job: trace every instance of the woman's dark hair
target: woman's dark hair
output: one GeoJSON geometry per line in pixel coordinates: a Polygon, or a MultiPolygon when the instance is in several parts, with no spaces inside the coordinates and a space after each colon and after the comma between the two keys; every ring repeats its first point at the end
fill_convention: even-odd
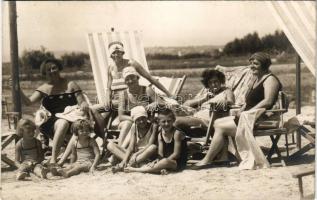
{"type": "Polygon", "coordinates": [[[90,131],[94,130],[93,129],[91,124],[89,120],[85,120],[85,119],[83,120],[78,120],[72,123],[71,128],[71,130],[70,128],[72,134],[76,136],[78,136],[78,131],[83,129],[84,128],[89,128],[90,131]]]}
{"type": "Polygon", "coordinates": [[[48,63],[52,63],[56,65],[60,71],[64,68],[63,67],[61,63],[56,59],[47,59],[43,61],[40,67],[40,73],[44,76],[46,76],[46,67],[48,63]]]}
{"type": "Polygon", "coordinates": [[[221,84],[225,84],[225,75],[221,72],[217,70],[211,69],[207,69],[205,70],[204,70],[201,77],[202,77],[202,80],[201,81],[205,88],[206,88],[210,87],[208,85],[209,78],[210,79],[214,77],[215,77],[219,80],[221,84]]]}
{"type": "Polygon", "coordinates": [[[271,59],[269,55],[269,54],[262,52],[257,52],[250,56],[249,61],[255,60],[255,59],[259,61],[261,64],[262,69],[264,70],[268,70],[271,64],[271,59]]]}

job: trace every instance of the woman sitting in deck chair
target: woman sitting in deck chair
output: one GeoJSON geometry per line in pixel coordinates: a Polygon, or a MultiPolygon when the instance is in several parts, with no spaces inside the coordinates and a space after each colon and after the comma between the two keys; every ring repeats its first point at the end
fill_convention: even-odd
{"type": "MultiPolygon", "coordinates": [[[[260,108],[271,109],[276,101],[278,97],[278,92],[283,88],[278,78],[269,71],[269,68],[271,64],[271,60],[268,54],[259,52],[252,55],[249,60],[250,62],[250,67],[254,75],[254,79],[246,96],[246,101],[245,105],[241,108],[240,112],[260,108]]],[[[219,119],[215,121],[214,126],[215,130],[213,138],[208,151],[205,157],[192,168],[194,169],[201,169],[208,168],[213,161],[216,155],[220,152],[222,148],[225,144],[225,136],[235,136],[239,119],[239,113],[238,116],[231,116],[219,119]]]]}
{"type": "Polygon", "coordinates": [[[128,88],[120,94],[119,101],[118,115],[120,134],[118,140],[119,147],[121,146],[131,128],[133,121],[132,117],[130,115],[130,110],[137,106],[141,106],[146,107],[154,102],[162,103],[160,99],[156,93],[155,93],[151,87],[140,86],[138,81],[140,76],[134,67],[125,67],[122,74],[126,84],[128,88]]]}
{"type": "Polygon", "coordinates": [[[195,137],[199,137],[198,133],[192,133],[191,126],[201,127],[201,132],[205,135],[210,119],[210,104],[215,104],[214,109],[218,111],[216,118],[228,116],[229,112],[227,106],[234,103],[234,95],[232,91],[224,86],[225,84],[225,75],[221,72],[217,70],[209,69],[205,69],[202,74],[202,81],[204,88],[198,93],[194,99],[188,100],[182,105],[192,107],[199,110],[192,116],[177,117],[175,124],[175,126],[185,132],[188,136],[195,137]]]}

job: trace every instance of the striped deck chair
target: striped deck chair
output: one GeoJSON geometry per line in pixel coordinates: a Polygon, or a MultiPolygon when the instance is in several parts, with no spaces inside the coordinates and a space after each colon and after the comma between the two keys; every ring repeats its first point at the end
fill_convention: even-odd
{"type": "MultiPolygon", "coordinates": [[[[110,54],[108,48],[108,44],[114,41],[118,41],[122,42],[125,48],[125,52],[124,57],[136,60],[138,62],[148,71],[149,71],[148,65],[146,59],[140,31],[128,31],[118,32],[107,32],[87,33],[87,41],[89,49],[89,53],[94,77],[97,93],[97,98],[100,103],[105,103],[105,92],[108,85],[108,76],[107,76],[109,68],[108,68],[110,61],[110,54]]],[[[181,90],[186,78],[185,76],[180,78],[156,77],[174,96],[178,95],[181,90]]],[[[142,76],[139,81],[140,85],[148,86],[149,82],[145,79],[142,76]]],[[[119,85],[124,83],[123,79],[119,80],[114,80],[113,82],[119,85]]],[[[161,91],[153,86],[153,89],[159,94],[164,95],[161,91]]]]}
{"type": "MultiPolygon", "coordinates": [[[[86,37],[89,49],[89,53],[96,87],[97,94],[97,98],[98,102],[105,105],[106,93],[106,88],[108,88],[108,76],[109,64],[111,60],[110,54],[108,48],[108,43],[115,41],[119,41],[123,43],[125,51],[124,57],[126,58],[133,59],[140,63],[145,70],[149,71],[148,65],[146,59],[140,31],[130,31],[116,32],[104,32],[88,33],[86,37]]],[[[159,81],[172,95],[177,96],[180,92],[183,86],[187,76],[184,76],[180,78],[156,77],[159,81]]],[[[117,135],[119,131],[112,128],[116,126],[116,122],[112,123],[115,117],[115,112],[111,112],[110,118],[108,119],[105,136],[109,134],[112,135],[117,135]]],[[[110,89],[114,90],[118,90],[126,88],[126,86],[123,79],[114,79],[110,89]]],[[[150,84],[147,80],[142,77],[140,77],[139,81],[140,85],[148,86],[150,84]]],[[[164,96],[163,92],[153,86],[154,91],[159,95],[164,96]]]]}

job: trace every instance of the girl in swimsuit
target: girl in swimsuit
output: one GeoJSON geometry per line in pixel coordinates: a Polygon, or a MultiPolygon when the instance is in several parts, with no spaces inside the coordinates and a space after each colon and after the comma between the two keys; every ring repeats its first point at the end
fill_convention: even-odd
{"type": "Polygon", "coordinates": [[[18,168],[18,172],[16,176],[16,180],[23,180],[29,173],[33,172],[37,176],[41,178],[45,178],[49,170],[40,164],[44,159],[44,155],[42,147],[40,141],[34,137],[36,128],[34,123],[31,119],[23,118],[18,121],[16,132],[18,136],[23,137],[16,143],[15,150],[15,163],[18,168]]]}
{"type": "Polygon", "coordinates": [[[127,137],[129,144],[128,148],[126,149],[120,146],[113,142],[108,142],[107,149],[115,155],[121,162],[117,167],[113,168],[115,173],[117,171],[122,171],[127,165],[132,166],[136,166],[147,160],[151,158],[157,154],[157,146],[155,145],[155,141],[157,137],[157,132],[158,124],[154,122],[154,123],[149,121],[147,112],[143,106],[135,106],[131,111],[131,116],[134,122],[129,133],[130,138],[127,137]]]}
{"type": "Polygon", "coordinates": [[[61,175],[65,178],[76,175],[80,174],[82,172],[94,172],[98,163],[100,156],[100,152],[97,144],[95,140],[88,135],[92,132],[91,123],[87,120],[78,120],[72,124],[71,129],[73,136],[68,144],[64,154],[60,160],[57,165],[62,166],[65,162],[71,153],[75,157],[75,161],[70,165],[64,169],[56,169],[56,175],[61,175]]]}

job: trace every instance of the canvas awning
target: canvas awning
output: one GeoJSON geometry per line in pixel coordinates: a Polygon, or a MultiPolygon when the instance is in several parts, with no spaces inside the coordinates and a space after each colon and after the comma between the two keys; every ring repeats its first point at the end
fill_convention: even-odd
{"type": "Polygon", "coordinates": [[[296,51],[304,62],[307,67],[312,73],[315,77],[315,69],[316,59],[315,61],[316,53],[316,1],[268,1],[267,4],[271,10],[275,18],[279,24],[296,51]]]}

